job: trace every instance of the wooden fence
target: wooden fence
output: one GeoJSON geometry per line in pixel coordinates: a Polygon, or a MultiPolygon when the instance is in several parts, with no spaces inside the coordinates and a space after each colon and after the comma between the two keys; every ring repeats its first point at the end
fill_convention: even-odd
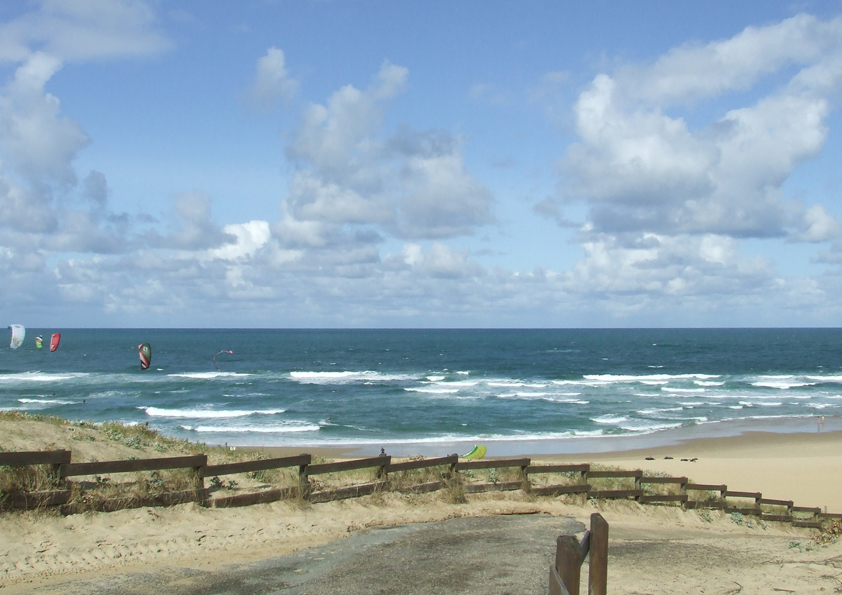
{"type": "Polygon", "coordinates": [[[755,516],[762,520],[786,522],[798,527],[821,528],[823,521],[842,518],[842,514],[822,512],[820,508],[795,506],[792,501],[764,498],[760,492],[731,491],[726,485],[690,483],[687,477],[646,476],[642,470],[592,470],[589,464],[532,465],[529,458],[492,459],[476,461],[459,461],[458,455],[393,463],[389,455],[314,465],[310,454],[214,465],[208,465],[206,455],[95,462],[73,463],[70,451],[0,452],[0,467],[47,466],[51,489],[37,492],[16,492],[0,497],[0,508],[30,509],[47,506],[62,506],[62,511],[69,514],[78,510],[80,506],[70,504],[72,483],[68,478],[134,472],[185,469],[193,470],[194,484],[191,489],[101,503],[94,509],[103,510],[144,506],[163,506],[192,501],[215,507],[235,507],[299,497],[315,503],[358,497],[392,489],[408,493],[426,493],[456,486],[466,494],[486,492],[523,490],[536,495],[551,496],[578,494],[591,499],[629,499],[644,504],[677,504],[687,509],[719,509],[729,513],[755,516]],[[298,481],[294,487],[269,489],[212,498],[204,479],[228,475],[297,467],[298,481]],[[312,476],[374,468],[376,481],[332,489],[316,489],[312,476]],[[412,485],[389,481],[391,474],[440,466],[440,480],[412,485]],[[467,476],[475,470],[515,470],[516,481],[471,482],[467,476]],[[563,475],[579,483],[559,483],[548,485],[534,485],[530,477],[543,474],[563,475]],[[629,483],[622,489],[600,489],[593,481],[611,480],[629,483]],[[678,493],[662,494],[652,490],[655,485],[673,485],[678,493]]]}
{"type": "Polygon", "coordinates": [[[588,595],[607,595],[608,540],[609,525],[599,513],[592,513],[590,520],[590,529],[579,543],[574,536],[564,535],[558,537],[555,562],[550,566],[549,583],[549,595],[580,595],[580,582],[581,566],[585,559],[589,557],[588,595]]]}

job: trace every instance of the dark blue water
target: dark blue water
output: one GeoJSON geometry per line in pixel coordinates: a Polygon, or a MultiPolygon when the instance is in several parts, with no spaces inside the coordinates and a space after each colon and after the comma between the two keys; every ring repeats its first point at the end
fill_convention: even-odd
{"type": "Polygon", "coordinates": [[[28,329],[23,347],[0,350],[0,407],[95,421],[145,422],[169,435],[214,443],[319,446],[346,444],[443,443],[500,440],[572,440],[585,437],[643,434],[738,419],[789,419],[839,415],[842,407],[842,329],[654,330],[130,330],[28,329]],[[34,336],[62,332],[59,351],[35,350],[34,336]],[[152,367],[141,372],[137,349],[143,341],[152,344],[152,367]],[[211,358],[222,348],[235,352],[219,354],[216,370],[211,358]]]}

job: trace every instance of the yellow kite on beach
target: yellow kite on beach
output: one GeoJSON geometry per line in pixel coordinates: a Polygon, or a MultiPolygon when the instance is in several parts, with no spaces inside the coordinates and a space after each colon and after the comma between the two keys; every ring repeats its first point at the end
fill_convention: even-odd
{"type": "Polygon", "coordinates": [[[487,450],[484,445],[475,445],[473,449],[468,453],[461,458],[476,460],[482,459],[485,455],[487,450]]]}

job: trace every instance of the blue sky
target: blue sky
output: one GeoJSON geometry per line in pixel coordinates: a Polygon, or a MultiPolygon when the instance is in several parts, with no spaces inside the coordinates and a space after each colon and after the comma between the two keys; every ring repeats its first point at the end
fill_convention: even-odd
{"type": "Polygon", "coordinates": [[[842,116],[842,2],[699,3],[417,2],[310,1],[194,2],[78,0],[72,3],[45,0],[0,5],[0,303],[7,320],[32,326],[467,327],[842,326],[842,116]]]}

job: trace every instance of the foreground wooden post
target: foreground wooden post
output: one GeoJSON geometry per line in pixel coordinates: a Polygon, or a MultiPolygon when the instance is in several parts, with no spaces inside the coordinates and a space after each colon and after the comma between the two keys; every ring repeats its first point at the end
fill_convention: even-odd
{"type": "Polygon", "coordinates": [[[589,565],[589,578],[588,595],[607,595],[608,544],[609,525],[599,513],[592,513],[591,518],[589,565]]]}
{"type": "Polygon", "coordinates": [[[580,595],[580,576],[583,559],[582,551],[578,542],[574,536],[564,535],[557,538],[557,548],[555,565],[551,570],[550,595],[580,595]]]}

